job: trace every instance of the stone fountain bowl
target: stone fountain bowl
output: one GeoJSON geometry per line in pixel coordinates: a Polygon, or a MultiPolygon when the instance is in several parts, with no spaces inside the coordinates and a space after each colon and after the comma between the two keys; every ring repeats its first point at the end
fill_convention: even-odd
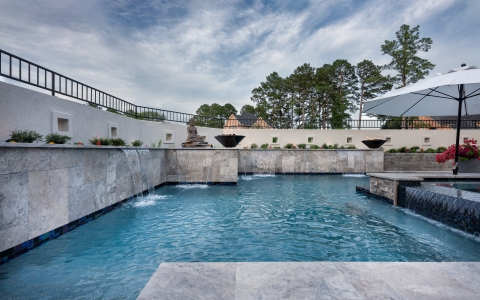
{"type": "Polygon", "coordinates": [[[228,148],[232,148],[237,146],[245,137],[246,136],[240,135],[218,135],[214,137],[225,147],[228,148]]]}
{"type": "Polygon", "coordinates": [[[379,148],[387,141],[385,140],[363,140],[362,143],[364,143],[368,148],[373,149],[379,148]]]}

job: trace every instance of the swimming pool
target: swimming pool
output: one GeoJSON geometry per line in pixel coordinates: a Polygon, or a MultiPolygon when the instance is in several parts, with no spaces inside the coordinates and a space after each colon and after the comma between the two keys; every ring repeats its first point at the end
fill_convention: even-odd
{"type": "Polygon", "coordinates": [[[368,185],[368,176],[319,175],[241,176],[237,186],[184,185],[163,187],[155,191],[155,195],[139,198],[104,216],[58,238],[30,251],[0,267],[0,289],[2,296],[25,298],[94,298],[122,298],[135,299],[161,262],[276,261],[480,261],[480,243],[476,239],[377,200],[355,193],[355,186],[368,185]]]}

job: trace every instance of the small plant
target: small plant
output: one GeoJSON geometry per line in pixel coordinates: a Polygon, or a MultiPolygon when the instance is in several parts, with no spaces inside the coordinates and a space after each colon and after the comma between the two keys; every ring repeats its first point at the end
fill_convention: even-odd
{"type": "Polygon", "coordinates": [[[436,149],[429,148],[425,150],[425,153],[437,153],[436,149]]]}
{"type": "Polygon", "coordinates": [[[415,153],[421,148],[417,146],[414,146],[410,148],[410,151],[413,153],[415,153]]]}
{"type": "Polygon", "coordinates": [[[303,144],[299,144],[296,146],[300,149],[306,149],[306,144],[301,143],[303,144]]]}
{"type": "Polygon", "coordinates": [[[397,153],[397,150],[394,148],[392,148],[388,150],[385,152],[392,153],[397,153]]]}
{"type": "Polygon", "coordinates": [[[278,146],[274,146],[276,147],[273,147],[273,149],[280,149],[282,148],[278,146]]]}
{"type": "Polygon", "coordinates": [[[160,148],[162,144],[162,140],[160,139],[157,144],[157,147],[160,148]]]}
{"type": "Polygon", "coordinates": [[[343,145],[339,147],[341,148],[339,149],[346,149],[344,145],[343,145]]]}
{"type": "Polygon", "coordinates": [[[292,149],[294,145],[291,143],[286,144],[283,148],[288,149],[292,149]]]}
{"type": "Polygon", "coordinates": [[[262,148],[260,149],[266,149],[270,146],[268,145],[270,144],[266,143],[264,145],[263,143],[260,147],[262,148]]]}
{"type": "Polygon", "coordinates": [[[255,149],[259,147],[258,146],[256,143],[252,143],[250,147],[251,149],[255,149]]]}
{"type": "Polygon", "coordinates": [[[322,144],[321,148],[322,147],[324,149],[329,149],[329,147],[326,143],[322,144]]]}
{"type": "Polygon", "coordinates": [[[95,137],[92,139],[88,141],[93,145],[102,145],[106,146],[111,145],[111,140],[106,138],[101,138],[95,137]]]}
{"type": "Polygon", "coordinates": [[[403,153],[410,152],[410,150],[407,151],[408,148],[405,146],[402,147],[397,150],[399,153],[403,153]]]}
{"type": "Polygon", "coordinates": [[[321,149],[321,147],[315,144],[311,145],[310,144],[310,149],[321,149]]]}
{"type": "Polygon", "coordinates": [[[25,131],[19,130],[15,130],[11,132],[10,139],[13,141],[20,143],[32,143],[36,141],[42,141],[43,136],[39,134],[35,131],[31,131],[23,130],[25,131]]]}
{"type": "Polygon", "coordinates": [[[139,140],[134,140],[136,141],[132,142],[132,146],[139,147],[144,143],[139,140]]]}
{"type": "Polygon", "coordinates": [[[61,144],[65,144],[69,139],[70,141],[71,137],[64,135],[60,135],[57,133],[53,133],[45,136],[45,141],[46,143],[61,144]]]}
{"type": "Polygon", "coordinates": [[[442,153],[447,150],[447,148],[442,146],[437,148],[437,153],[442,153]]]}
{"type": "Polygon", "coordinates": [[[125,144],[126,144],[124,140],[120,138],[113,138],[111,139],[110,140],[110,145],[117,146],[125,146],[125,144]]]}
{"type": "Polygon", "coordinates": [[[351,146],[347,146],[346,149],[358,149],[353,145],[349,145],[351,146]]]}

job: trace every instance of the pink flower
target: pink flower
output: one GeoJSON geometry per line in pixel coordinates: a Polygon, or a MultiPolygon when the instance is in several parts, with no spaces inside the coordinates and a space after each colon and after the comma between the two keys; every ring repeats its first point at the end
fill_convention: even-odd
{"type": "MultiPolygon", "coordinates": [[[[479,149],[476,145],[477,141],[473,139],[465,140],[463,144],[459,146],[458,155],[460,161],[466,161],[475,158],[480,160],[479,149]]],[[[449,160],[454,160],[455,156],[455,145],[450,145],[444,152],[437,155],[435,160],[439,163],[444,163],[449,160]]]]}

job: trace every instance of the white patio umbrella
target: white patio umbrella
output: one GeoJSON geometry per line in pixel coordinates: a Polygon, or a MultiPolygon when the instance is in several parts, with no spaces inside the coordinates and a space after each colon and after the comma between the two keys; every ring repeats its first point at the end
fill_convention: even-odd
{"type": "Polygon", "coordinates": [[[453,174],[458,174],[458,153],[460,133],[461,118],[462,114],[466,115],[471,114],[480,114],[480,66],[475,66],[467,67],[462,63],[462,67],[440,74],[435,77],[420,81],[397,90],[392,91],[365,103],[363,112],[369,114],[376,114],[392,116],[450,116],[457,115],[457,123],[456,146],[455,163],[453,169],[453,174]]]}

